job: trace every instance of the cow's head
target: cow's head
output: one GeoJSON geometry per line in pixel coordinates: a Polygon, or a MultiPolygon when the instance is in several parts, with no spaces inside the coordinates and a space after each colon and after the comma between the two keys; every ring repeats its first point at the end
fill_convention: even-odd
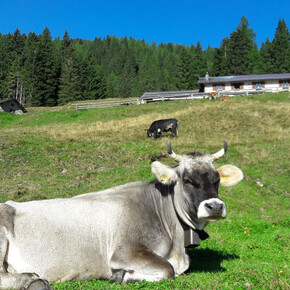
{"type": "Polygon", "coordinates": [[[210,154],[195,152],[184,155],[178,155],[173,152],[170,142],[168,142],[168,155],[180,164],[173,168],[156,161],[152,163],[152,171],[161,183],[167,185],[175,184],[174,188],[173,199],[175,208],[179,216],[183,222],[192,228],[203,229],[210,220],[216,220],[226,217],[226,205],[218,198],[218,190],[219,184],[225,186],[231,186],[236,184],[243,179],[243,174],[241,170],[235,166],[231,165],[224,165],[216,170],[213,165],[215,161],[224,155],[227,149],[226,141],[223,148],[215,154],[210,154]]]}
{"type": "Polygon", "coordinates": [[[149,129],[146,129],[147,133],[147,137],[152,137],[154,133],[155,132],[149,129]]]}

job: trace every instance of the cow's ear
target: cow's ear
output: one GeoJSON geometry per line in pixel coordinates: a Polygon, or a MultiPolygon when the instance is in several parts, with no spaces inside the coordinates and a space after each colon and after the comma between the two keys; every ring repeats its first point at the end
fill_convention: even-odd
{"type": "Polygon", "coordinates": [[[151,164],[151,168],[152,172],[157,178],[161,183],[168,185],[172,183],[177,181],[178,177],[174,169],[157,161],[156,161],[151,164]]]}
{"type": "Polygon", "coordinates": [[[218,172],[220,176],[220,184],[223,186],[232,186],[240,182],[243,178],[243,172],[238,167],[231,165],[225,165],[217,169],[218,172]]]}

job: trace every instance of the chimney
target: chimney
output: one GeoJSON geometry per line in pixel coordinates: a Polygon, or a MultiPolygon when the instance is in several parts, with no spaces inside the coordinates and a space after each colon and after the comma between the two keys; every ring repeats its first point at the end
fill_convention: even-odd
{"type": "Polygon", "coordinates": [[[209,81],[209,73],[207,72],[205,76],[205,80],[208,81],[209,81]]]}

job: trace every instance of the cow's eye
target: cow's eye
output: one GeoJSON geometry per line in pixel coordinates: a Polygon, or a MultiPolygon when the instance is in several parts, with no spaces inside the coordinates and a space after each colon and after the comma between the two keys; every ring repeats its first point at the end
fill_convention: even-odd
{"type": "Polygon", "coordinates": [[[194,180],[189,179],[185,178],[187,179],[184,179],[184,184],[188,184],[194,186],[195,187],[199,187],[200,186],[199,183],[194,180]]]}
{"type": "Polygon", "coordinates": [[[216,186],[218,186],[219,185],[220,179],[219,177],[217,180],[212,183],[216,186]]]}
{"type": "Polygon", "coordinates": [[[192,185],[193,183],[194,187],[200,187],[200,183],[195,180],[192,180],[192,185]]]}

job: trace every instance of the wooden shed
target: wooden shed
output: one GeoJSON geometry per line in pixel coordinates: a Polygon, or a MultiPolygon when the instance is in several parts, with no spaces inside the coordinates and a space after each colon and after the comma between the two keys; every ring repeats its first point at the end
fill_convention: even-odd
{"type": "Polygon", "coordinates": [[[0,112],[8,112],[16,114],[22,114],[27,113],[27,110],[25,108],[18,100],[14,99],[10,99],[6,100],[0,101],[0,112]]]}

